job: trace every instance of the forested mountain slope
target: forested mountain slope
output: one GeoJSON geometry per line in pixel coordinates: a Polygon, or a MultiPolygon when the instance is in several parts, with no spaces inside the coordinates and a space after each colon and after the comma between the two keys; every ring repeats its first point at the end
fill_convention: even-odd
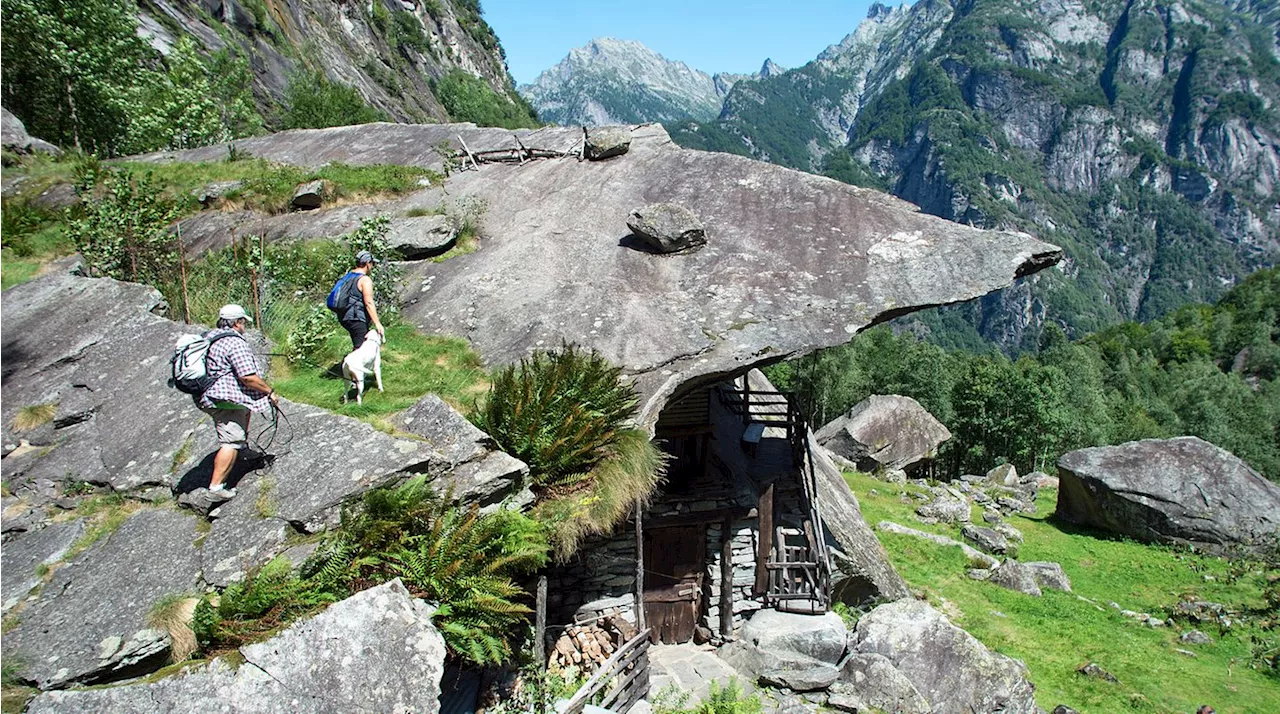
{"type": "Polygon", "coordinates": [[[3,0],[4,106],[25,122],[28,132],[59,144],[107,155],[216,143],[270,129],[326,126],[383,120],[403,122],[473,121],[487,125],[533,126],[537,118],[516,93],[497,37],[482,17],[479,0],[333,2],[323,0],[103,0],[68,3],[49,0],[3,0]]]}
{"type": "Polygon", "coordinates": [[[978,335],[1011,350],[1036,347],[1045,322],[1057,322],[1075,336],[1127,319],[1152,319],[1188,302],[1212,300],[1251,271],[1275,263],[1280,249],[1280,4],[1272,0],[1102,2],[1091,0],[922,0],[910,8],[875,7],[856,34],[804,67],[767,79],[739,83],[729,94],[719,122],[674,126],[673,138],[687,146],[746,153],[890,191],[931,213],[974,225],[1021,228],[1066,247],[1069,258],[1059,269],[963,308],[915,320],[916,327],[950,344],[977,344],[978,335]]]}

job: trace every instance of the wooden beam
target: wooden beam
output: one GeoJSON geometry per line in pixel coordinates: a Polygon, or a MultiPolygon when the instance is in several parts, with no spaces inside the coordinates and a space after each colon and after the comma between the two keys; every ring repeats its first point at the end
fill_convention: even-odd
{"type": "Polygon", "coordinates": [[[636,561],[635,594],[634,603],[636,628],[641,631],[646,631],[646,626],[644,608],[644,546],[641,502],[637,500],[634,507],[634,513],[636,544],[636,561]]]}
{"type": "Polygon", "coordinates": [[[731,531],[733,520],[726,516],[723,521],[721,531],[721,564],[720,621],[720,636],[727,638],[731,636],[733,631],[733,596],[734,592],[733,579],[732,546],[733,535],[731,531]]]}
{"type": "Polygon", "coordinates": [[[750,516],[752,509],[745,507],[731,507],[675,514],[657,518],[651,518],[647,521],[649,528],[660,528],[687,525],[695,525],[707,523],[714,523],[726,518],[745,518],[750,516]]]}
{"type": "Polygon", "coordinates": [[[758,544],[756,578],[754,592],[756,596],[762,596],[768,591],[769,573],[767,565],[771,557],[773,543],[774,511],[774,483],[769,483],[760,495],[758,506],[758,544]]]}

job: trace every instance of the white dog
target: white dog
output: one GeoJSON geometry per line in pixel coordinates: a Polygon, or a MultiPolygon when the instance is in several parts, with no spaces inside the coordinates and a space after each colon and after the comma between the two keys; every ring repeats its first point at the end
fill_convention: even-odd
{"type": "Polygon", "coordinates": [[[356,392],[356,400],[358,404],[362,403],[362,395],[365,390],[365,378],[370,372],[374,375],[378,391],[383,392],[381,369],[381,348],[384,339],[377,331],[370,331],[361,345],[346,356],[342,363],[342,372],[345,386],[342,402],[346,404],[349,400],[349,394],[354,385],[356,392]]]}

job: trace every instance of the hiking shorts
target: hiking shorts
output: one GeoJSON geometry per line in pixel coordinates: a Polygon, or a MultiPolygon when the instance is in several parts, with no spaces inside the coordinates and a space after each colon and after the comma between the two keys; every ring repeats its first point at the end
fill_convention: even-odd
{"type": "Polygon", "coordinates": [[[369,323],[365,321],[341,321],[341,325],[348,331],[353,345],[353,350],[358,348],[362,345],[369,330],[369,323]]]}
{"type": "Polygon", "coordinates": [[[248,408],[223,408],[201,409],[212,417],[215,426],[219,447],[230,447],[238,450],[246,447],[249,423],[251,413],[248,408]]]}

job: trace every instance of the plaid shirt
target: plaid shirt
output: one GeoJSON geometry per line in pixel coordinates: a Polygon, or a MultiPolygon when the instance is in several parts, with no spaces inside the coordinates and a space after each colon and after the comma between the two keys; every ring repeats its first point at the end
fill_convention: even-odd
{"type": "Polygon", "coordinates": [[[236,336],[213,343],[207,354],[207,364],[208,374],[217,379],[199,399],[198,403],[201,408],[216,408],[215,400],[235,403],[261,413],[267,413],[270,407],[267,393],[244,387],[238,378],[262,373],[246,340],[232,329],[216,329],[206,333],[205,337],[210,339],[222,334],[235,334],[236,336]]]}

